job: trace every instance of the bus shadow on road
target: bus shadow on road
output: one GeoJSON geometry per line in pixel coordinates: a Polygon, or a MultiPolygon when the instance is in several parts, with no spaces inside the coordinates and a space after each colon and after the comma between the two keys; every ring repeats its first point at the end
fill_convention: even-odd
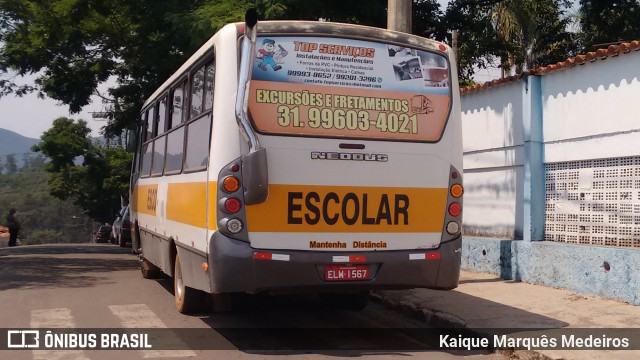
{"type": "MultiPolygon", "coordinates": [[[[218,334],[225,338],[233,347],[246,353],[268,355],[297,354],[318,354],[349,357],[369,354],[406,356],[408,352],[440,351],[456,355],[483,355],[492,353],[492,348],[472,350],[442,349],[440,341],[442,335],[470,337],[490,336],[488,332],[445,325],[437,321],[418,320],[401,311],[387,309],[376,303],[371,303],[362,311],[358,312],[333,309],[325,306],[313,295],[298,295],[276,296],[258,295],[256,296],[240,296],[234,303],[234,311],[227,313],[216,313],[205,315],[201,320],[218,334]]],[[[567,324],[546,317],[494,303],[484,306],[503,307],[506,315],[533,318],[549,328],[563,327],[567,324]]],[[[509,333],[506,329],[494,329],[496,334],[509,333]]],[[[480,304],[484,299],[465,299],[480,304]]],[[[189,345],[198,349],[198,342],[189,345]]],[[[459,293],[451,296],[469,296],[459,293]]]]}
{"type": "MultiPolygon", "coordinates": [[[[432,351],[436,345],[433,341],[436,335],[427,323],[421,322],[413,322],[391,311],[386,310],[373,303],[360,312],[334,309],[324,305],[315,294],[275,295],[260,294],[256,295],[233,294],[233,311],[225,312],[213,312],[209,306],[203,306],[201,311],[192,315],[200,318],[212,332],[199,329],[174,329],[176,334],[190,350],[239,350],[250,354],[273,355],[320,354],[342,357],[362,356],[369,354],[406,356],[407,351],[432,351]]],[[[167,276],[156,280],[167,292],[173,294],[173,280],[167,276]]],[[[469,354],[486,354],[489,352],[480,350],[469,354]]]]}
{"type": "Polygon", "coordinates": [[[70,287],[74,288],[91,287],[107,283],[107,277],[98,274],[116,271],[138,269],[137,258],[128,254],[131,250],[112,246],[102,246],[73,244],[69,245],[26,246],[0,250],[0,291],[12,289],[70,287]]]}
{"type": "MultiPolygon", "coordinates": [[[[418,305],[391,306],[377,295],[363,311],[340,310],[325,306],[315,294],[293,295],[234,295],[232,311],[213,313],[210,308],[204,308],[196,315],[212,332],[203,332],[199,329],[178,329],[185,331],[176,333],[191,350],[239,350],[249,354],[276,355],[317,354],[340,357],[352,357],[368,355],[385,355],[412,356],[408,353],[436,351],[461,356],[490,354],[495,350],[490,347],[486,349],[463,350],[443,348],[440,341],[442,336],[472,338],[485,338],[532,331],[542,335],[552,329],[566,328],[568,324],[560,320],[453,290],[449,291],[425,290],[408,290],[425,292],[423,309],[418,305]],[[492,328],[469,328],[449,319],[455,318],[464,319],[467,311],[476,311],[479,316],[487,316],[490,308],[490,314],[499,314],[499,319],[491,324],[492,328]],[[434,316],[428,305],[436,300],[449,304],[450,311],[442,316],[434,316]]],[[[168,292],[173,294],[173,280],[166,277],[157,281],[168,292]]],[[[390,292],[402,298],[407,290],[390,292]]]]}
{"type": "Polygon", "coordinates": [[[466,328],[434,317],[417,319],[416,315],[400,308],[388,309],[377,303],[371,303],[362,312],[344,311],[326,308],[314,296],[296,296],[276,297],[262,296],[250,297],[229,313],[214,313],[201,319],[236,348],[247,353],[267,355],[279,355],[283,353],[300,354],[316,353],[334,356],[360,356],[368,354],[399,354],[409,352],[438,351],[458,355],[480,355],[492,353],[495,349],[460,350],[443,348],[440,341],[442,336],[472,338],[489,338],[489,344],[493,344],[494,335],[499,336],[533,330],[540,334],[549,329],[565,328],[568,324],[559,320],[457,292],[447,292],[451,300],[463,303],[476,303],[479,310],[489,307],[505,316],[505,328],[481,329],[466,328]]]}

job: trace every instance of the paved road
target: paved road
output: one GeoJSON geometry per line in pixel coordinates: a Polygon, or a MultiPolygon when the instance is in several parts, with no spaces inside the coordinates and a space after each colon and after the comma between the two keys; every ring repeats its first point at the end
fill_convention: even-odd
{"type": "Polygon", "coordinates": [[[132,329],[163,329],[163,344],[176,350],[34,350],[0,351],[0,359],[146,359],[163,358],[244,359],[268,356],[301,359],[319,359],[341,357],[355,357],[382,360],[406,357],[421,359],[503,359],[500,355],[487,355],[479,353],[428,351],[423,339],[430,330],[424,323],[418,323],[371,303],[362,313],[324,309],[314,296],[247,296],[242,298],[232,313],[204,313],[193,316],[180,315],[174,308],[171,279],[146,280],[141,277],[136,257],[128,250],[107,244],[87,245],[54,245],[0,249],[0,328],[5,328],[132,329]]]}

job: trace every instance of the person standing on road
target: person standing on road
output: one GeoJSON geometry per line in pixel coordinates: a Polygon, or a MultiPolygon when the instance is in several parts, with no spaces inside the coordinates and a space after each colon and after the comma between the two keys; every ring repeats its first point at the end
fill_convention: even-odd
{"type": "Polygon", "coordinates": [[[10,236],[8,246],[10,247],[17,246],[17,239],[20,228],[20,224],[16,216],[16,212],[17,212],[15,208],[11,208],[7,217],[7,224],[9,231],[10,236]]]}

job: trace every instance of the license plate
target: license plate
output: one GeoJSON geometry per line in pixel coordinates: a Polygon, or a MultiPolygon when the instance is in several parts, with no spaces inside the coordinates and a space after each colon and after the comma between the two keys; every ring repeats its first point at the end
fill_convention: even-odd
{"type": "Polygon", "coordinates": [[[327,265],[325,268],[325,281],[355,281],[370,280],[370,270],[368,265],[356,265],[352,266],[338,265],[327,265]]]}

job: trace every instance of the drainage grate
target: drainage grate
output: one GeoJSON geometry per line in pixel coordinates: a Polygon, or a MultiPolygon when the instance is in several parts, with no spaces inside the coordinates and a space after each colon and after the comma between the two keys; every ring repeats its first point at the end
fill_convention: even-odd
{"type": "Polygon", "coordinates": [[[630,157],[545,164],[545,240],[592,245],[640,248],[640,157],[630,157]]]}

